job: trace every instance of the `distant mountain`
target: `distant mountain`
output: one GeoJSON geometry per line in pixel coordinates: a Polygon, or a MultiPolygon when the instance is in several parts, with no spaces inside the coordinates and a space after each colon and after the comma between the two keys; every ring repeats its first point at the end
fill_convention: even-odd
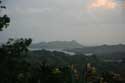
{"type": "Polygon", "coordinates": [[[58,41],[46,42],[42,42],[34,44],[31,45],[30,48],[35,49],[69,49],[78,48],[82,48],[83,46],[76,41],[74,40],[70,41],[58,41]]]}
{"type": "Polygon", "coordinates": [[[117,44],[119,45],[104,45],[98,46],[86,47],[80,48],[68,49],[67,51],[73,52],[77,53],[82,54],[90,53],[98,55],[111,55],[118,54],[116,55],[121,54],[125,54],[125,45],[121,44],[117,44]]]}

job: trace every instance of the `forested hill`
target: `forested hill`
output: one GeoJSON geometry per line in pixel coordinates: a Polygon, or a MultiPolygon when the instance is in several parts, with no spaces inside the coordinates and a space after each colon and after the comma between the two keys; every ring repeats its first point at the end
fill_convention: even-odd
{"type": "Polygon", "coordinates": [[[83,46],[74,40],[70,41],[56,41],[48,42],[44,42],[33,44],[30,46],[30,48],[35,49],[69,49],[78,48],[82,48],[83,46]]]}
{"type": "Polygon", "coordinates": [[[125,55],[125,45],[121,44],[117,44],[119,45],[104,45],[98,46],[88,47],[78,48],[70,49],[66,50],[69,51],[82,54],[89,53],[93,53],[97,55],[104,55],[118,53],[119,54],[124,53],[125,55]]]}

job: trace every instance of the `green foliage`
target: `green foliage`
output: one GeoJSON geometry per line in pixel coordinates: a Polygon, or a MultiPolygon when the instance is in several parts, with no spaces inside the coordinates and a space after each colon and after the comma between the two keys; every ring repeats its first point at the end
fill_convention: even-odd
{"type": "MultiPolygon", "coordinates": [[[[35,61],[30,61],[29,55],[27,53],[28,47],[30,45],[31,41],[31,39],[21,39],[23,38],[15,40],[13,39],[9,39],[9,41],[5,44],[1,46],[1,48],[0,55],[9,56],[8,59],[5,56],[3,62],[0,63],[0,79],[1,77],[0,83],[106,83],[104,82],[111,83],[122,83],[120,74],[114,73],[109,73],[103,72],[103,74],[101,74],[97,71],[99,71],[98,66],[95,65],[99,63],[96,56],[92,56],[86,57],[88,56],[80,55],[70,56],[64,53],[58,52],[51,52],[43,50],[41,51],[42,53],[35,52],[35,53],[42,54],[43,54],[40,59],[40,61],[36,60],[39,62],[34,63],[33,62],[35,61]],[[47,58],[51,58],[49,57],[51,56],[55,57],[54,60],[59,59],[57,62],[59,63],[59,60],[61,60],[61,58],[68,60],[70,60],[70,58],[74,60],[77,59],[76,62],[82,58],[80,63],[84,63],[83,64],[79,64],[79,63],[76,64],[71,62],[67,64],[52,64],[48,63],[48,59],[47,58]],[[84,65],[89,62],[91,62],[86,66],[84,65]],[[95,62],[88,60],[93,60],[96,59],[95,62]],[[26,55],[28,56],[28,58],[23,56],[26,55]],[[4,52],[1,51],[5,50],[4,51],[4,52]],[[72,65],[69,64],[72,63],[72,65]],[[25,50],[26,48],[27,50],[25,50]],[[86,59],[87,57],[87,61],[86,59]],[[20,53],[17,53],[18,52],[20,53]],[[58,56],[59,55],[61,56],[58,56]],[[46,55],[46,58],[45,57],[46,55]],[[85,61],[82,61],[83,60],[85,61]]],[[[38,56],[34,56],[33,60],[35,60],[36,59],[34,58],[38,56]]],[[[105,65],[107,65],[106,63],[105,65]]]]}
{"type": "Polygon", "coordinates": [[[1,55],[9,56],[13,57],[12,56],[16,57],[17,56],[25,55],[26,54],[28,50],[28,46],[31,44],[32,40],[33,39],[28,38],[30,39],[25,39],[21,38],[19,39],[15,39],[17,40],[11,39],[9,39],[7,43],[2,45],[0,49],[1,49],[1,55]]]}
{"type": "MultiPolygon", "coordinates": [[[[15,39],[9,39],[9,41],[5,44],[3,44],[0,48],[0,74],[1,72],[0,77],[1,78],[0,83],[17,83],[17,81],[21,80],[23,76],[27,76],[27,72],[29,69],[29,63],[27,63],[27,62],[23,57],[27,55],[28,50],[28,46],[31,44],[32,40],[30,39],[26,39],[20,38],[22,39],[13,40],[15,39]]],[[[25,80],[27,79],[22,79],[25,80]]]]}
{"type": "MultiPolygon", "coordinates": [[[[5,14],[4,15],[0,15],[0,31],[4,30],[3,29],[3,28],[7,28],[10,22],[10,18],[5,14]]],[[[0,0],[0,11],[3,11],[1,10],[6,9],[6,6],[3,6],[2,3],[4,1],[0,0]]]]}
{"type": "Polygon", "coordinates": [[[3,28],[7,28],[10,22],[10,18],[6,15],[2,15],[4,16],[0,16],[0,31],[4,30],[3,29],[3,28]]]}

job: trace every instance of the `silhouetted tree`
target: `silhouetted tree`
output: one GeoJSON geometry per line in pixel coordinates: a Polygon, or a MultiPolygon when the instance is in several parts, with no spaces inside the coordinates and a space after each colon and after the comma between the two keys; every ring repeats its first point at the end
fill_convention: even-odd
{"type": "Polygon", "coordinates": [[[3,29],[3,28],[7,28],[10,22],[10,18],[5,14],[2,15],[1,12],[3,9],[6,9],[6,6],[2,5],[3,0],[0,0],[0,31],[4,30],[3,29]]]}
{"type": "Polygon", "coordinates": [[[26,55],[28,51],[28,47],[31,43],[33,41],[29,38],[30,39],[26,39],[20,38],[22,39],[15,39],[17,40],[12,39],[8,39],[10,40],[5,44],[3,44],[0,48],[0,80],[1,78],[0,83],[17,83],[18,80],[22,81],[21,80],[25,81],[23,83],[27,82],[28,76],[27,78],[28,73],[27,75],[29,64],[23,59],[21,58],[25,56],[26,56],[26,55]],[[23,78],[25,79],[22,79],[23,78]]]}

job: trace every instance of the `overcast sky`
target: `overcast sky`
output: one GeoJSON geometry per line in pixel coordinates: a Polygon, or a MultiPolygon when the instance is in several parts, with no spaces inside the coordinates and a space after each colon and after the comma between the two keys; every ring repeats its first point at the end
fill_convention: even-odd
{"type": "Polygon", "coordinates": [[[108,44],[112,44],[125,43],[125,1],[123,0],[6,0],[5,4],[6,4],[8,9],[4,12],[7,12],[11,19],[11,22],[9,27],[5,30],[1,32],[0,33],[0,42],[4,42],[5,41],[9,38],[17,38],[24,37],[29,38],[29,37],[33,39],[33,42],[49,41],[53,41],[60,40],[65,41],[75,40],[79,42],[84,45],[93,45],[108,44]]]}

